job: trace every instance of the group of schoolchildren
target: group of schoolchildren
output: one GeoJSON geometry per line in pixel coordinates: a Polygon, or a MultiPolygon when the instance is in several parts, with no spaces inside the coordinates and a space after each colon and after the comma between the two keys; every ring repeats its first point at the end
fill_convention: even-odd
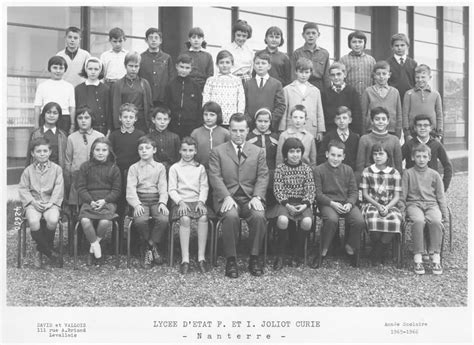
{"type": "Polygon", "coordinates": [[[205,255],[212,189],[207,176],[209,156],[213,148],[230,140],[229,122],[233,114],[244,113],[249,127],[247,143],[264,148],[270,175],[266,200],[267,218],[276,220],[278,230],[278,249],[273,269],[283,269],[288,245],[290,220],[299,222],[295,236],[297,264],[305,238],[314,223],[313,206],[317,205],[323,221],[321,236],[323,262],[330,250],[340,217],[346,218],[346,252],[355,266],[362,232],[368,229],[372,243],[371,259],[374,264],[384,259],[395,234],[400,233],[404,213],[413,222],[414,272],[425,274],[424,260],[428,254],[432,273],[442,274],[440,259],[442,227],[447,218],[446,191],[452,176],[452,167],[442,143],[443,119],[440,95],[428,85],[432,73],[427,65],[419,65],[407,55],[409,42],[405,34],[395,34],[391,41],[394,55],[386,61],[378,61],[364,52],[367,36],[357,30],[348,36],[349,53],[330,65],[328,52],[317,44],[319,29],[317,23],[306,23],[303,28],[304,45],[294,51],[291,58],[277,49],[283,44],[283,33],[279,27],[270,27],[265,34],[266,48],[255,53],[245,44],[252,34],[252,26],[240,19],[232,28],[233,42],[216,56],[218,74],[214,74],[213,58],[205,49],[204,32],[199,28],[191,28],[185,52],[179,55],[174,66],[169,55],[161,50],[162,34],[156,27],[146,30],[147,50],[141,54],[124,50],[122,45],[126,38],[122,28],[113,28],[108,35],[112,48],[96,58],[80,48],[80,29],[71,26],[66,33],[66,48],[48,61],[51,78],[38,86],[35,101],[35,122],[38,127],[31,135],[27,166],[21,178],[20,194],[36,247],[35,266],[41,267],[41,253],[56,261],[57,254],[53,247],[54,233],[63,203],[77,208],[77,217],[90,244],[89,264],[103,262],[101,242],[111,228],[114,217],[123,216],[128,203],[141,241],[142,266],[146,268],[163,263],[161,245],[170,221],[178,220],[182,259],[180,271],[187,274],[189,268],[189,242],[192,220],[197,221],[198,247],[198,270],[204,273],[208,270],[205,255]],[[438,158],[444,167],[443,181],[438,173],[438,158]],[[424,241],[425,223],[429,232],[428,249],[424,241]],[[407,170],[401,170],[404,159],[407,170]]]}

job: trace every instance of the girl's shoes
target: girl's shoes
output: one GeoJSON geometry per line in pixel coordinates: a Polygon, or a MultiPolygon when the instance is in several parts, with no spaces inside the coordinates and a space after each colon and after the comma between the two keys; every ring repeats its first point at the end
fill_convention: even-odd
{"type": "Polygon", "coordinates": [[[96,259],[98,259],[102,256],[100,242],[96,241],[96,242],[91,243],[91,247],[93,252],[96,259]]]}
{"type": "Polygon", "coordinates": [[[425,274],[425,270],[423,264],[421,263],[415,263],[414,268],[414,272],[419,275],[421,275],[425,274]]]}
{"type": "Polygon", "coordinates": [[[180,270],[181,274],[187,274],[189,270],[189,263],[187,262],[183,262],[182,264],[181,262],[180,270]]]}
{"type": "Polygon", "coordinates": [[[282,269],[284,265],[283,260],[284,259],[280,256],[278,256],[275,260],[273,264],[273,270],[274,270],[278,271],[282,269]]]}
{"type": "Polygon", "coordinates": [[[143,262],[143,267],[146,269],[150,269],[152,265],[153,259],[153,254],[151,250],[145,250],[143,262]]]}
{"type": "Polygon", "coordinates": [[[443,269],[441,265],[439,264],[441,263],[433,263],[432,266],[432,273],[436,275],[441,275],[443,273],[443,269]]]}
{"type": "Polygon", "coordinates": [[[202,260],[198,262],[198,266],[201,273],[203,273],[203,274],[208,272],[209,268],[206,261],[204,260],[202,260]]]}
{"type": "Polygon", "coordinates": [[[161,254],[160,254],[158,249],[156,245],[157,244],[154,244],[151,249],[153,261],[156,265],[160,265],[163,264],[163,258],[161,254]]]}

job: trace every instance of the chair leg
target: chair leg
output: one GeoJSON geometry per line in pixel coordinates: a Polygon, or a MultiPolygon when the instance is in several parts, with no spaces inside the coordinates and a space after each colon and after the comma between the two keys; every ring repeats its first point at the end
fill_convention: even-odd
{"type": "Polygon", "coordinates": [[[18,229],[17,250],[17,268],[22,268],[22,237],[23,227],[26,227],[26,222],[24,219],[18,229]]]}
{"type": "Polygon", "coordinates": [[[131,267],[130,262],[130,257],[131,253],[130,252],[131,228],[131,220],[129,224],[129,225],[125,227],[127,232],[127,268],[129,268],[131,267]]]}
{"type": "Polygon", "coordinates": [[[172,267],[174,266],[174,236],[173,227],[176,222],[172,222],[170,225],[169,234],[169,266],[172,267]]]}
{"type": "Polygon", "coordinates": [[[61,220],[60,219],[59,226],[59,263],[59,267],[62,268],[64,263],[63,256],[63,224],[61,220]]]}
{"type": "Polygon", "coordinates": [[[452,252],[452,213],[449,207],[448,208],[449,226],[449,251],[452,252]]]}
{"type": "MultiPolygon", "coordinates": [[[[214,246],[213,246],[215,235],[215,226],[214,222],[210,219],[208,221],[208,228],[210,228],[210,242],[209,247],[210,257],[210,261],[208,262],[213,263],[214,261],[214,246]]],[[[212,268],[212,264],[208,266],[210,266],[211,270],[212,268]]]]}
{"type": "Polygon", "coordinates": [[[24,259],[26,257],[27,241],[27,236],[26,238],[27,230],[27,225],[25,221],[25,224],[22,229],[22,258],[24,259]]]}
{"type": "Polygon", "coordinates": [[[73,239],[73,246],[74,264],[74,269],[77,270],[77,261],[78,243],[78,229],[80,225],[80,222],[78,221],[75,226],[74,228],[73,239]]]}
{"type": "Polygon", "coordinates": [[[113,220],[113,224],[112,225],[115,230],[115,265],[118,270],[120,263],[119,251],[120,243],[120,229],[117,220],[113,220]]]}
{"type": "Polygon", "coordinates": [[[222,223],[220,219],[217,223],[215,231],[214,242],[213,247],[214,245],[214,253],[213,264],[216,268],[217,264],[217,248],[218,240],[219,230],[222,226],[222,223]]]}

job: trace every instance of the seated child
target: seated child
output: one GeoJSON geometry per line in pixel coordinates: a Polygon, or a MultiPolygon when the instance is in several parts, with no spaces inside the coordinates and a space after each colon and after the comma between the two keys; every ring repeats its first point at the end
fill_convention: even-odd
{"type": "Polygon", "coordinates": [[[53,245],[56,227],[59,221],[61,207],[63,199],[64,188],[62,170],[59,166],[49,160],[51,153],[51,148],[48,140],[43,137],[37,137],[30,144],[31,155],[34,161],[22,172],[18,191],[22,205],[25,210],[25,215],[31,230],[31,236],[36,243],[36,251],[34,259],[34,266],[41,269],[41,254],[46,255],[50,259],[52,263],[56,263],[58,258],[58,253],[54,250],[53,245]],[[43,225],[41,222],[42,216],[47,224],[43,225]]]}
{"type": "Polygon", "coordinates": [[[421,114],[429,115],[433,133],[432,135],[440,139],[440,141],[443,136],[444,120],[441,97],[438,91],[432,89],[428,83],[432,76],[430,67],[424,64],[420,64],[415,69],[415,77],[416,83],[414,88],[406,91],[403,102],[403,123],[405,136],[409,139],[408,135],[413,134],[414,128],[414,119],[416,115],[421,114]]]}
{"type": "Polygon", "coordinates": [[[162,163],[168,172],[171,165],[175,163],[179,160],[180,140],[178,135],[170,131],[168,128],[171,118],[170,117],[170,110],[165,107],[156,107],[153,111],[152,118],[151,118],[154,128],[150,130],[149,136],[155,140],[157,147],[154,157],[156,161],[162,163]]]}
{"type": "Polygon", "coordinates": [[[406,163],[406,170],[414,166],[411,153],[413,148],[421,143],[426,144],[431,149],[431,158],[427,165],[433,170],[438,171],[438,158],[443,168],[443,179],[444,191],[446,192],[450,184],[453,173],[453,168],[448,156],[445,148],[441,142],[431,137],[430,134],[432,130],[431,116],[422,114],[420,115],[416,115],[414,119],[414,131],[417,135],[402,146],[402,156],[406,163]]]}
{"type": "Polygon", "coordinates": [[[441,241],[443,234],[443,224],[448,220],[448,213],[446,199],[443,184],[440,175],[435,171],[427,166],[431,156],[431,150],[426,144],[419,144],[412,149],[412,158],[416,164],[413,167],[404,171],[402,178],[402,195],[401,199],[405,204],[405,209],[406,215],[413,223],[411,230],[414,244],[414,269],[415,273],[420,275],[425,273],[425,269],[422,262],[422,254],[424,251],[424,231],[425,225],[427,225],[429,234],[428,249],[430,256],[432,273],[437,275],[442,274],[443,270],[440,263],[441,241]]]}
{"type": "Polygon", "coordinates": [[[142,262],[142,267],[147,269],[151,268],[152,262],[160,266],[163,262],[163,257],[159,249],[159,245],[161,244],[169,223],[168,217],[169,212],[166,206],[168,199],[166,173],[164,166],[154,160],[153,156],[156,151],[156,143],[149,135],[141,137],[138,141],[138,152],[140,156],[140,161],[130,166],[127,177],[126,198],[128,203],[133,209],[134,225],[140,235],[142,242],[141,248],[142,262]],[[149,220],[150,214],[154,222],[153,228],[150,231],[149,224],[149,220]]]}
{"type": "Polygon", "coordinates": [[[402,171],[402,159],[400,142],[397,137],[389,133],[387,129],[389,122],[389,114],[388,110],[382,107],[376,107],[370,111],[370,116],[372,120],[372,132],[364,135],[360,138],[356,162],[356,171],[355,171],[357,182],[360,183],[360,179],[363,169],[371,165],[371,151],[374,144],[378,143],[384,146],[390,153],[393,159],[393,166],[400,174],[402,171]]]}
{"type": "Polygon", "coordinates": [[[295,221],[299,221],[299,230],[295,237],[297,238],[295,252],[297,265],[301,264],[302,260],[303,250],[305,240],[312,225],[313,219],[312,205],[315,198],[315,187],[312,169],[306,164],[302,162],[302,155],[305,149],[301,141],[296,138],[288,138],[283,145],[282,150],[285,161],[276,168],[274,179],[274,191],[275,197],[278,202],[267,214],[268,219],[277,217],[277,226],[279,230],[278,241],[278,254],[273,266],[274,270],[281,270],[283,267],[283,256],[288,245],[289,232],[288,230],[289,220],[295,221]]]}
{"type": "Polygon", "coordinates": [[[304,128],[306,122],[307,116],[306,108],[302,105],[297,105],[290,111],[290,117],[291,121],[288,129],[281,133],[278,144],[276,159],[276,165],[283,163],[282,147],[284,142],[290,137],[295,137],[301,140],[305,148],[302,158],[303,162],[309,165],[316,163],[316,148],[314,136],[304,128]]]}
{"type": "Polygon", "coordinates": [[[197,142],[198,151],[195,160],[204,165],[205,168],[208,169],[209,156],[213,148],[221,144],[230,140],[230,135],[227,129],[221,126],[222,122],[222,111],[220,106],[216,102],[210,101],[204,104],[202,108],[203,125],[192,132],[191,137],[197,142]]]}
{"type": "Polygon", "coordinates": [[[362,126],[363,133],[371,129],[370,115],[371,110],[377,107],[383,107],[387,109],[389,117],[388,131],[400,138],[402,131],[402,114],[401,99],[397,89],[387,84],[390,74],[390,65],[385,61],[378,61],[373,68],[373,76],[375,84],[367,88],[362,95],[361,100],[361,107],[363,128],[362,126]]]}
{"type": "Polygon", "coordinates": [[[344,105],[337,108],[334,118],[334,121],[337,127],[334,129],[327,132],[324,136],[319,146],[317,157],[317,165],[324,163],[327,160],[325,155],[330,141],[335,140],[343,142],[346,146],[345,153],[345,157],[342,163],[349,165],[355,172],[357,153],[359,142],[359,135],[351,131],[349,126],[352,122],[352,114],[350,109],[344,105]]]}
{"type": "Polygon", "coordinates": [[[273,176],[276,165],[276,156],[278,144],[278,133],[271,133],[270,127],[272,119],[272,115],[269,109],[265,108],[262,108],[256,111],[254,122],[255,127],[247,136],[247,142],[251,143],[261,148],[265,148],[266,154],[266,160],[269,171],[269,180],[266,197],[266,207],[276,204],[276,201],[273,192],[273,176]]]}
{"type": "Polygon", "coordinates": [[[201,273],[206,273],[208,270],[208,266],[205,260],[205,253],[208,229],[208,223],[206,202],[209,188],[207,174],[204,166],[198,163],[195,159],[197,151],[197,144],[195,140],[190,137],[186,137],[181,140],[180,156],[182,157],[180,161],[172,165],[169,171],[169,195],[175,205],[172,210],[171,220],[179,220],[180,225],[179,234],[181,247],[182,261],[180,268],[181,274],[186,274],[189,270],[189,248],[191,225],[191,219],[197,219],[198,253],[198,266],[201,273]]]}
{"type": "Polygon", "coordinates": [[[110,141],[104,137],[100,137],[93,142],[90,153],[91,157],[90,160],[82,164],[77,176],[76,187],[80,198],[83,203],[80,210],[78,218],[80,220],[83,231],[87,239],[91,243],[87,264],[92,265],[95,257],[99,264],[103,264],[104,258],[102,254],[101,241],[112,228],[112,220],[117,216],[115,203],[120,195],[121,189],[121,178],[119,169],[114,162],[114,154],[111,148],[110,141]]]}
{"type": "Polygon", "coordinates": [[[171,115],[170,130],[179,135],[181,139],[185,136],[189,136],[192,131],[200,125],[200,113],[202,102],[202,92],[198,84],[191,78],[190,74],[193,64],[192,58],[186,53],[178,55],[176,64],[177,76],[168,83],[165,88],[165,95],[164,99],[171,111],[171,115]]]}
{"type": "Polygon", "coordinates": [[[363,170],[361,186],[364,203],[362,207],[362,211],[372,242],[372,250],[370,256],[373,264],[381,258],[383,262],[388,249],[387,247],[393,239],[395,234],[400,234],[401,230],[402,216],[399,209],[396,207],[400,197],[401,189],[401,176],[399,172],[392,167],[392,159],[389,151],[379,144],[374,144],[371,151],[372,165],[363,170]]]}
{"type": "Polygon", "coordinates": [[[44,106],[40,115],[39,120],[42,125],[31,133],[29,141],[26,163],[27,166],[33,163],[33,158],[31,154],[30,145],[35,139],[42,137],[46,138],[49,142],[51,152],[49,160],[64,168],[66,163],[66,152],[67,134],[57,127],[57,124],[61,115],[62,110],[59,104],[54,102],[49,102],[44,106]]]}
{"type": "MultiPolygon", "coordinates": [[[[322,249],[321,253],[323,260],[326,256],[330,245],[338,227],[338,220],[340,216],[346,218],[346,233],[347,242],[345,245],[345,251],[351,258],[351,266],[357,267],[357,257],[356,253],[360,247],[360,235],[366,225],[359,209],[356,205],[358,197],[358,190],[355,177],[351,168],[343,163],[345,146],[344,143],[337,141],[331,141],[326,152],[327,162],[313,168],[316,190],[316,198],[323,221],[321,232],[322,249]]],[[[313,267],[318,268],[318,255],[313,260],[313,267]]]]}
{"type": "Polygon", "coordinates": [[[286,130],[290,125],[291,120],[290,116],[290,112],[295,106],[299,104],[304,106],[307,112],[308,121],[305,125],[305,129],[319,141],[322,139],[323,132],[326,132],[326,123],[324,117],[321,93],[317,87],[308,82],[312,72],[313,64],[308,58],[302,57],[296,61],[296,80],[288,85],[283,89],[285,101],[285,110],[279,126],[280,131],[286,130]]]}

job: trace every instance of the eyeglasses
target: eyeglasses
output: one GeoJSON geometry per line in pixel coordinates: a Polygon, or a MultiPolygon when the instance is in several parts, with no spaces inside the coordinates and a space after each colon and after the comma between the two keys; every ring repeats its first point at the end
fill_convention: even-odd
{"type": "Polygon", "coordinates": [[[431,124],[417,124],[416,127],[423,128],[427,128],[431,126],[431,124]]]}

